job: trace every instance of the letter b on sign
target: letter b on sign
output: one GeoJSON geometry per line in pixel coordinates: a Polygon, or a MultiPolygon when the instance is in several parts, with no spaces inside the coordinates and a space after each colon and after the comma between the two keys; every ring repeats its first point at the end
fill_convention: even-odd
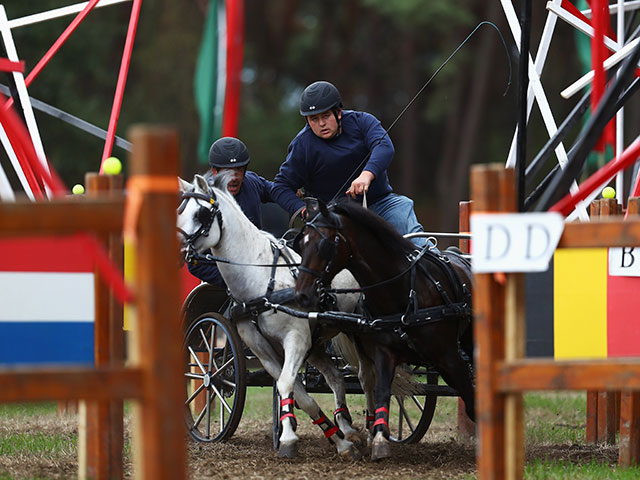
{"type": "Polygon", "coordinates": [[[640,262],[636,261],[636,256],[635,247],[624,247],[620,248],[609,248],[609,276],[621,276],[640,277],[640,262]]]}

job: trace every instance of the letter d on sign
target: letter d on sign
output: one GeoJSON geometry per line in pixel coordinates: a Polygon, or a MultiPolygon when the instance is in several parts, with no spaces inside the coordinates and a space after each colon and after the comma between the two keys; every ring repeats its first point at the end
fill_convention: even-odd
{"type": "Polygon", "coordinates": [[[551,238],[546,226],[543,224],[534,223],[527,225],[527,236],[526,259],[534,260],[538,257],[544,255],[548,248],[551,238]]]}
{"type": "Polygon", "coordinates": [[[545,271],[558,243],[564,227],[564,218],[559,213],[548,213],[498,214],[472,214],[471,219],[472,243],[472,268],[475,273],[545,271]]]}
{"type": "Polygon", "coordinates": [[[489,224],[487,227],[486,258],[488,260],[494,260],[502,258],[508,253],[510,246],[510,237],[509,230],[502,225],[496,224],[489,224]]]}

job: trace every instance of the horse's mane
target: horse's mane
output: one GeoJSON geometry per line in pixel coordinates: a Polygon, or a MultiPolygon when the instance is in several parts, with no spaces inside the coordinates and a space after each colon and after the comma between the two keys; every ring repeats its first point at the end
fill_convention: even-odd
{"type": "Polygon", "coordinates": [[[405,254],[413,252],[416,248],[412,242],[404,238],[392,225],[370,210],[362,207],[354,202],[343,202],[334,205],[331,210],[348,218],[362,228],[367,230],[384,245],[391,251],[399,251],[405,254]]]}
{"type": "MultiPolygon", "coordinates": [[[[229,193],[227,187],[232,178],[231,172],[223,170],[216,174],[209,170],[203,177],[211,187],[216,189],[216,195],[220,195],[225,197],[233,208],[237,209],[238,214],[246,217],[240,206],[233,195],[229,193]]],[[[262,230],[258,230],[275,243],[277,240],[274,235],[269,232],[262,230]]],[[[247,217],[247,221],[250,223],[247,217]]]]}
{"type": "Polygon", "coordinates": [[[232,178],[232,173],[224,170],[215,175],[213,172],[209,171],[205,174],[203,176],[211,188],[217,189],[215,190],[216,196],[224,196],[233,206],[241,211],[241,209],[234,196],[229,193],[227,187],[232,178]]]}

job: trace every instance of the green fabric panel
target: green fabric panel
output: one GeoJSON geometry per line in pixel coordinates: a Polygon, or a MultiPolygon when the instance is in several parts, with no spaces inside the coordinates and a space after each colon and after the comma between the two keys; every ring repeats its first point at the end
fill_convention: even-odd
{"type": "Polygon", "coordinates": [[[204,28],[201,45],[194,76],[194,85],[195,103],[200,119],[201,129],[198,144],[198,159],[203,164],[207,164],[209,149],[214,140],[220,137],[221,122],[216,120],[215,112],[218,75],[218,0],[210,0],[209,6],[204,28]]]}

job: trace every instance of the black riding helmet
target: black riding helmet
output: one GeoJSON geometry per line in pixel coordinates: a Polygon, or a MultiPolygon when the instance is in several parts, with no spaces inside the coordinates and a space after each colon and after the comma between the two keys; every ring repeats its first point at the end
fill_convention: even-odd
{"type": "Polygon", "coordinates": [[[214,142],[211,147],[209,153],[209,163],[212,168],[229,168],[240,167],[248,165],[250,161],[249,153],[247,148],[243,142],[236,138],[230,137],[222,137],[214,142]]]}
{"type": "Polygon", "coordinates": [[[336,108],[342,108],[342,102],[340,94],[337,88],[329,82],[325,81],[317,81],[306,87],[301,96],[300,103],[300,114],[306,117],[327,111],[336,108]]]}

